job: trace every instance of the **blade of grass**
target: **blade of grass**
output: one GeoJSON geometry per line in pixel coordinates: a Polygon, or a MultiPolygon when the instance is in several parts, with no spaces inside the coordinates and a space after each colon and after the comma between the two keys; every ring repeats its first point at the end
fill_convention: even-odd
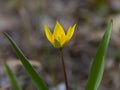
{"type": "Polygon", "coordinates": [[[84,90],[97,90],[102,79],[103,73],[104,72],[105,56],[108,46],[109,41],[110,39],[112,28],[112,21],[111,21],[108,26],[106,31],[99,45],[99,47],[95,56],[93,62],[90,73],[86,87],[86,89],[84,90]]]}
{"type": "Polygon", "coordinates": [[[4,62],[4,65],[6,69],[6,71],[9,77],[13,90],[22,90],[17,79],[15,75],[7,64],[8,63],[4,62]]]}
{"type": "Polygon", "coordinates": [[[39,90],[48,90],[48,88],[42,79],[34,69],[30,63],[29,63],[27,58],[25,57],[23,53],[14,41],[9,35],[5,33],[5,35],[9,41],[16,52],[22,63],[24,67],[30,76],[34,83],[38,89],[39,90]]]}

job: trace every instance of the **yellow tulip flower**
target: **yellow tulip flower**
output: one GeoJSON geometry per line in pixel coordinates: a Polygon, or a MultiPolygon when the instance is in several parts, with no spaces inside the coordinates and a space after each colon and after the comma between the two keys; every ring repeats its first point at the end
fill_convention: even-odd
{"type": "Polygon", "coordinates": [[[56,21],[56,25],[54,29],[53,33],[51,32],[47,25],[44,25],[44,27],[45,33],[47,38],[50,42],[55,48],[62,49],[63,47],[72,37],[73,36],[76,25],[76,24],[72,27],[70,26],[66,34],[63,28],[58,21],[57,23],[56,21]]]}

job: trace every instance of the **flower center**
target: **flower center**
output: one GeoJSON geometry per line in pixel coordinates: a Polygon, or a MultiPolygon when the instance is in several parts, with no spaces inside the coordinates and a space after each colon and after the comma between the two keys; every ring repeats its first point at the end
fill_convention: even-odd
{"type": "Polygon", "coordinates": [[[62,42],[65,38],[65,36],[63,35],[55,35],[54,34],[53,39],[56,39],[59,43],[63,43],[62,42]]]}

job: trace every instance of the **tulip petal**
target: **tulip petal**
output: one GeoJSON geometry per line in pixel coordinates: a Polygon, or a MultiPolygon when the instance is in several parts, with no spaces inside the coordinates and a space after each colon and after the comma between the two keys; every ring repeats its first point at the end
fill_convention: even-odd
{"type": "Polygon", "coordinates": [[[56,35],[60,35],[65,36],[65,33],[63,28],[57,20],[56,25],[57,26],[55,26],[53,34],[56,35]]]}
{"type": "Polygon", "coordinates": [[[61,43],[61,46],[63,46],[67,43],[67,39],[65,37],[64,39],[61,43]]]}
{"type": "Polygon", "coordinates": [[[73,36],[76,25],[76,23],[74,26],[69,28],[66,35],[67,41],[65,42],[68,42],[72,37],[73,36]]]}
{"type": "Polygon", "coordinates": [[[48,39],[53,45],[52,34],[47,25],[44,25],[44,28],[47,39],[48,39]]]}

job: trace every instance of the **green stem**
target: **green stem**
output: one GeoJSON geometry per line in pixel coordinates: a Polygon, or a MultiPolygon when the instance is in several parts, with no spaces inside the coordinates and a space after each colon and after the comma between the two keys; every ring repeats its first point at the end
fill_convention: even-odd
{"type": "Polygon", "coordinates": [[[64,56],[62,50],[60,50],[60,53],[62,64],[64,75],[65,82],[66,88],[66,90],[69,90],[67,77],[65,66],[64,60],[64,56]]]}

